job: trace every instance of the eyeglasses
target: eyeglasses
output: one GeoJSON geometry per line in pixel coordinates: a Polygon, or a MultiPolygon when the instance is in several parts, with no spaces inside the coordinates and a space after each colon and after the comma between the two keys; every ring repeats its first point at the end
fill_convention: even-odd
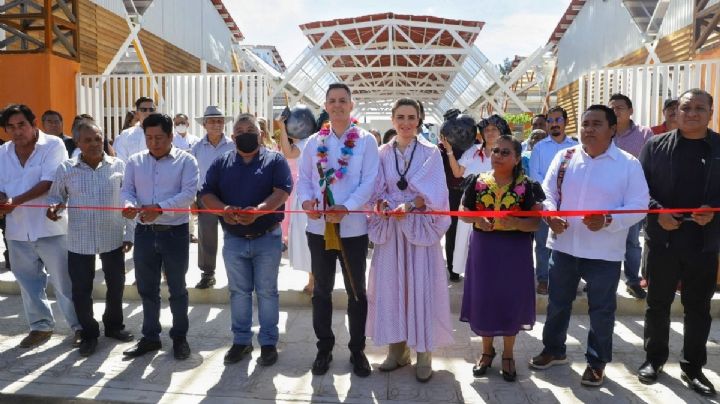
{"type": "Polygon", "coordinates": [[[557,118],[547,118],[547,123],[551,124],[555,122],[559,124],[565,123],[565,119],[563,117],[559,117],[557,118]]]}
{"type": "Polygon", "coordinates": [[[152,107],[148,108],[138,108],[138,111],[141,112],[154,112],[156,109],[152,107]]]}
{"type": "Polygon", "coordinates": [[[495,147],[491,149],[491,153],[494,154],[499,154],[503,157],[507,157],[511,155],[514,152],[511,150],[506,148],[504,149],[500,149],[499,147],[495,147]]]}

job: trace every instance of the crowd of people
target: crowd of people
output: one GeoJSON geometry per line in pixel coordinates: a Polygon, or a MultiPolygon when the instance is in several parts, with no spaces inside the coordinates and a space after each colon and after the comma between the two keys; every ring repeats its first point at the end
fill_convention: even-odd
{"type": "Polygon", "coordinates": [[[189,116],[158,114],[153,99],[140,97],[124,131],[111,144],[94,118],[80,114],[73,123],[72,136],[63,135],[61,114],[50,110],[41,115],[42,131],[32,110],[23,104],[10,105],[1,112],[0,123],[12,140],[0,147],[0,214],[4,219],[7,259],[20,287],[29,333],[20,343],[21,348],[33,348],[50,339],[56,323],[45,290],[49,277],[62,313],[74,332],[73,343],[84,357],[96,351],[101,330],[93,312],[92,292],[96,255],[100,257],[107,287],[103,325],[104,336],[128,343],[136,338],[125,328],[122,301],[125,282],[124,254],[132,253],[143,315],[141,338],[123,354],[131,359],[161,349],[160,282],[166,278],[173,324],[169,332],[176,360],[190,357],[187,284],[190,242],[198,242],[199,289],[214,287],[220,224],[223,236],[222,257],[228,280],[233,341],[224,358],[226,365],[242,361],[253,349],[253,292],[257,298],[259,365],[270,366],[278,360],[279,320],[278,270],[285,248],[292,267],[310,273],[305,291],[312,296],[312,321],[318,347],[310,371],[319,376],[329,371],[334,347],[332,292],[339,263],[347,296],[350,362],[356,376],[367,377],[373,370],[364,352],[367,337],[389,349],[380,371],[391,371],[415,361],[415,377],[423,383],[433,376],[432,353],[454,342],[447,282],[464,281],[460,317],[482,340],[482,352],[471,370],[475,377],[486,377],[496,355],[494,337],[502,337],[501,376],[510,383],[518,378],[513,350],[517,333],[536,327],[536,294],[548,294],[547,315],[542,334],[542,351],[528,362],[531,368],[540,369],[567,363],[566,342],[573,302],[583,279],[588,300],[587,366],[580,383],[591,387],[603,385],[605,367],[612,359],[617,290],[623,266],[627,291],[638,299],[647,299],[644,329],[646,360],[636,372],[640,382],[655,383],[669,357],[670,306],[680,282],[684,313],[684,346],[679,358],[683,380],[698,393],[712,396],[716,390],[703,374],[720,250],[720,220],[708,208],[720,208],[720,139],[709,127],[713,102],[709,93],[695,88],[664,104],[665,123],[651,129],[632,122],[633,102],[623,94],[611,95],[607,105],[592,105],[579,116],[579,140],[565,133],[569,115],[559,106],[533,117],[530,136],[521,144],[503,118],[495,114],[471,125],[476,142],[464,151],[441,133],[439,139],[423,132],[424,110],[415,99],[397,99],[391,111],[393,132],[384,136],[364,130],[351,116],[354,105],[350,87],[336,82],[327,89],[324,115],[312,137],[291,140],[281,119],[273,125],[279,133],[274,140],[267,121],[249,114],[228,118],[218,106],[208,106],[200,120],[206,133],[201,138],[188,133],[189,116]],[[688,209],[687,213],[642,213],[649,209],[688,209]],[[197,211],[197,238],[190,212],[197,211]],[[563,211],[583,211],[583,216],[563,215],[563,211]],[[306,214],[284,215],[286,208],[306,214]],[[459,218],[441,212],[462,211],[459,218]],[[638,242],[643,227],[645,248],[638,242]],[[232,135],[223,131],[232,121],[232,135]]]}

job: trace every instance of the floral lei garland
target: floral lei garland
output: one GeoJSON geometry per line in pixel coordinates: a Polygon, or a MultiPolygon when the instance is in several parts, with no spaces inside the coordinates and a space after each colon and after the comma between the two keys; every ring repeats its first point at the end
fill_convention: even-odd
{"type": "Polygon", "coordinates": [[[319,144],[317,148],[317,153],[318,161],[325,175],[325,183],[329,185],[334,183],[336,180],[340,180],[347,174],[349,161],[353,154],[353,150],[359,137],[359,132],[356,119],[352,119],[350,127],[344,145],[341,149],[341,156],[338,161],[340,167],[336,170],[332,168],[328,169],[328,149],[325,144],[327,139],[330,135],[331,131],[329,122],[324,124],[318,134],[318,140],[319,144]]]}

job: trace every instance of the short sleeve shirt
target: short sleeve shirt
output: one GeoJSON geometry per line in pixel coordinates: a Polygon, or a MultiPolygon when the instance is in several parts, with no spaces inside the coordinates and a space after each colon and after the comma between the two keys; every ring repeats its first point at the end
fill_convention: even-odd
{"type": "MultiPolygon", "coordinates": [[[[242,157],[235,151],[227,152],[216,159],[209,167],[200,196],[207,194],[213,194],[226,204],[243,208],[257,206],[273,193],[275,188],[283,190],[289,194],[292,190],[292,175],[287,161],[280,153],[261,147],[259,152],[249,163],[245,163],[242,157]]],[[[242,236],[258,234],[267,230],[284,219],[284,206],[280,206],[277,213],[264,215],[257,218],[251,225],[227,224],[221,219],[221,223],[225,231],[238,236],[242,236]]]]}

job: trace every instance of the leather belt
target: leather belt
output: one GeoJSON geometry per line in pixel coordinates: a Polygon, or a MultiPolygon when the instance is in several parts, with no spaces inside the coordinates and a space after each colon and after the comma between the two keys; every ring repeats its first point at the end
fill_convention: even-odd
{"type": "Polygon", "coordinates": [[[139,227],[155,232],[163,232],[172,230],[180,226],[182,225],[173,225],[151,224],[147,225],[143,224],[138,224],[139,227]]]}
{"type": "Polygon", "coordinates": [[[244,235],[240,235],[238,236],[249,240],[253,240],[263,236],[269,233],[278,228],[280,224],[276,223],[264,231],[262,232],[251,234],[244,235]]]}

